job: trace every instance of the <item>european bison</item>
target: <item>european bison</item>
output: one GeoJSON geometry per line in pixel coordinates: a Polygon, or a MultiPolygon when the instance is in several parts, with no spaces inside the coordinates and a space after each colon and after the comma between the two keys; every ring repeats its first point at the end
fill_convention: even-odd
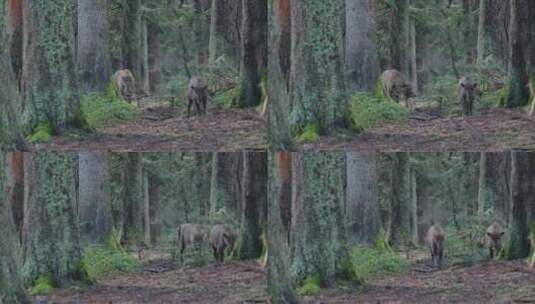
{"type": "Polygon", "coordinates": [[[195,249],[199,255],[202,250],[202,244],[204,240],[204,236],[202,230],[202,226],[198,224],[193,224],[188,223],[182,224],[177,228],[177,236],[180,258],[180,262],[183,263],[184,261],[183,255],[185,250],[188,249],[192,250],[195,249]]]}
{"type": "Polygon", "coordinates": [[[187,117],[190,118],[191,108],[194,105],[196,110],[197,115],[201,115],[206,114],[208,94],[208,85],[205,79],[195,76],[191,78],[191,79],[188,85],[186,96],[186,101],[188,102],[187,117]]]}
{"type": "Polygon", "coordinates": [[[443,259],[444,247],[445,234],[443,228],[438,224],[436,224],[431,226],[428,230],[426,237],[426,241],[430,249],[432,260],[433,265],[436,267],[441,267],[443,259]]]}
{"type": "Polygon", "coordinates": [[[235,242],[237,238],[236,232],[229,227],[225,225],[215,225],[212,229],[210,235],[211,241],[214,257],[217,263],[223,263],[225,256],[225,250],[227,250],[227,255],[231,255],[232,251],[233,251],[235,242]]]}
{"type": "Polygon", "coordinates": [[[381,79],[383,94],[387,97],[399,103],[403,102],[408,109],[409,107],[409,98],[414,97],[415,95],[412,89],[411,85],[405,78],[402,73],[394,69],[390,69],[383,72],[381,79]]]}

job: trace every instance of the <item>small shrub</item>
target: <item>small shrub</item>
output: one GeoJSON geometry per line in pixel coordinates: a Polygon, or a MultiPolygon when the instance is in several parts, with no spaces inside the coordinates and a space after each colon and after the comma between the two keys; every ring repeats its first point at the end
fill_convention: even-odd
{"type": "Polygon", "coordinates": [[[215,95],[212,100],[214,104],[215,104],[224,108],[230,108],[237,104],[240,94],[240,89],[239,85],[229,89],[225,91],[221,91],[216,94],[215,95]]]}
{"type": "Polygon", "coordinates": [[[379,276],[397,273],[401,273],[409,269],[409,262],[393,251],[367,247],[356,247],[351,250],[350,257],[352,268],[351,276],[352,280],[358,283],[363,283],[368,280],[379,276]]]}
{"type": "Polygon", "coordinates": [[[134,119],[137,115],[137,111],[136,107],[121,99],[112,93],[105,94],[107,95],[97,94],[83,96],[80,103],[79,114],[82,127],[92,130],[102,127],[108,126],[120,121],[128,121],[134,119]]]}
{"type": "Polygon", "coordinates": [[[45,295],[50,294],[53,290],[53,284],[51,279],[47,276],[40,276],[35,282],[35,284],[29,291],[31,295],[45,295]]]}
{"type": "Polygon", "coordinates": [[[51,138],[53,133],[53,129],[50,123],[40,123],[34,130],[32,134],[28,137],[28,141],[31,143],[44,142],[49,142],[51,138]]]}
{"type": "Polygon", "coordinates": [[[298,137],[298,141],[302,143],[310,143],[318,141],[320,138],[320,130],[319,125],[315,124],[308,124],[304,129],[303,133],[298,137]]]}
{"type": "Polygon", "coordinates": [[[484,258],[486,254],[484,246],[480,246],[484,243],[484,236],[479,232],[485,231],[486,226],[482,224],[474,224],[475,225],[464,227],[463,231],[458,231],[456,228],[448,226],[445,230],[446,235],[445,238],[445,253],[450,261],[453,263],[460,263],[468,265],[472,264],[484,258]]]}
{"type": "Polygon", "coordinates": [[[350,100],[348,112],[350,125],[355,132],[362,132],[368,129],[373,128],[384,122],[401,122],[407,120],[409,115],[409,110],[399,104],[398,104],[387,99],[375,97],[365,94],[356,94],[350,100]]]}
{"type": "Polygon", "coordinates": [[[320,278],[317,276],[313,277],[310,277],[305,279],[302,284],[298,289],[298,294],[302,296],[319,294],[321,290],[320,285],[320,278]]]}
{"type": "Polygon", "coordinates": [[[140,269],[140,265],[139,261],[129,254],[121,250],[99,247],[90,247],[84,252],[83,263],[90,280],[94,280],[103,277],[116,273],[125,272],[125,273],[138,271],[140,269]]]}

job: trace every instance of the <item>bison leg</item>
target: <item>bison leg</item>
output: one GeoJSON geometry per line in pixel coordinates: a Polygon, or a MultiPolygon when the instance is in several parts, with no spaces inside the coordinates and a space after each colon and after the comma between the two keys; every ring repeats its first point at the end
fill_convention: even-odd
{"type": "Polygon", "coordinates": [[[187,118],[190,118],[192,104],[192,100],[190,99],[188,99],[187,115],[187,118]]]}

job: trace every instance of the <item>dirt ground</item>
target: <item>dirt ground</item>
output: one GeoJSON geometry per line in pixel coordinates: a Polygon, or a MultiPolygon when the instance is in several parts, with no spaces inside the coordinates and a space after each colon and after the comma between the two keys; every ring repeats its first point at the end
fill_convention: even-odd
{"type": "Polygon", "coordinates": [[[535,150],[535,118],[530,117],[520,110],[491,109],[464,119],[460,117],[448,118],[441,118],[425,112],[413,112],[408,123],[387,123],[358,135],[344,133],[346,134],[322,137],[319,142],[311,144],[304,144],[300,148],[304,150],[314,149],[327,150],[355,150],[366,151],[370,150],[393,151],[415,151],[419,152],[453,151],[475,152],[484,151],[501,151],[513,149],[526,150],[535,150]]]}
{"type": "Polygon", "coordinates": [[[172,108],[167,101],[161,101],[151,98],[138,102],[141,113],[138,118],[133,121],[120,123],[111,127],[102,128],[91,134],[57,136],[51,142],[34,145],[31,150],[73,151],[86,150],[109,150],[118,152],[167,151],[228,151],[255,150],[265,149],[267,137],[266,118],[261,116],[256,109],[222,109],[210,106],[206,116],[193,116],[188,119],[183,108],[172,108]]]}
{"type": "Polygon", "coordinates": [[[485,261],[468,267],[453,266],[439,270],[432,269],[423,261],[413,265],[408,273],[381,278],[373,280],[362,286],[351,288],[324,291],[321,295],[304,297],[301,303],[371,303],[375,304],[428,303],[469,303],[473,304],[484,303],[535,303],[535,271],[528,269],[524,262],[485,261]]]}
{"type": "Polygon", "coordinates": [[[261,269],[257,262],[244,262],[230,261],[218,266],[213,263],[203,266],[187,266],[181,267],[167,260],[155,260],[146,264],[141,272],[132,274],[114,276],[100,280],[94,286],[59,290],[49,297],[45,303],[70,304],[123,304],[146,303],[197,303],[201,304],[238,303],[267,303],[268,298],[266,288],[265,270],[261,269]]]}

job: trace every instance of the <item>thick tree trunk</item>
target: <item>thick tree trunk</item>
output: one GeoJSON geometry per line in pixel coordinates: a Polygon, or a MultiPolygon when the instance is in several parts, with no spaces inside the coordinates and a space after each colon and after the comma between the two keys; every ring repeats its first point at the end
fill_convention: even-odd
{"type": "Polygon", "coordinates": [[[307,152],[294,154],[292,162],[292,231],[291,237],[292,251],[292,264],[290,268],[292,273],[293,281],[298,284],[309,278],[319,277],[322,286],[333,287],[337,278],[347,274],[344,266],[349,256],[343,214],[345,194],[345,162],[343,153],[330,153],[307,152]]]}
{"type": "Polygon", "coordinates": [[[320,132],[326,132],[337,126],[345,125],[347,101],[345,91],[344,62],[344,24],[343,19],[345,6],[343,1],[307,0],[309,1],[293,0],[291,4],[292,18],[292,36],[291,73],[290,88],[292,104],[291,115],[291,128],[293,132],[298,133],[308,126],[316,126],[320,132]]]}
{"type": "Polygon", "coordinates": [[[78,214],[80,225],[80,238],[83,244],[105,244],[109,237],[113,227],[113,221],[112,219],[110,178],[108,164],[108,154],[104,152],[81,152],[79,155],[79,168],[78,172],[79,188],[79,201],[78,214]]]}
{"type": "Polygon", "coordinates": [[[525,52],[526,46],[525,35],[523,31],[530,24],[523,17],[523,10],[527,9],[526,1],[531,1],[529,0],[511,0],[510,50],[511,61],[509,85],[509,94],[506,103],[507,108],[526,106],[529,99],[529,91],[526,85],[528,84],[529,77],[526,68],[525,52]]]}
{"type": "Polygon", "coordinates": [[[411,223],[412,207],[410,197],[410,175],[409,156],[405,153],[395,153],[390,155],[392,162],[392,199],[391,203],[392,211],[392,219],[390,231],[390,238],[393,245],[400,246],[404,246],[410,241],[411,231],[411,223]]]}
{"type": "MultiPolygon", "coordinates": [[[[13,220],[9,197],[0,197],[0,227],[2,227],[2,233],[0,233],[0,264],[0,298],[3,303],[24,304],[31,303],[22,284],[21,271],[21,253],[20,242],[15,224],[13,220]]],[[[6,187],[6,178],[2,168],[11,166],[5,163],[5,154],[0,152],[0,166],[2,169],[0,172],[0,193],[9,195],[9,191],[6,187]]]]}
{"type": "Polygon", "coordinates": [[[124,217],[123,236],[122,243],[137,244],[143,240],[144,232],[144,216],[143,183],[142,156],[138,153],[129,153],[125,155],[126,159],[124,166],[124,203],[123,201],[124,217]]]}
{"type": "Polygon", "coordinates": [[[395,0],[395,7],[391,7],[392,21],[390,31],[390,68],[396,69],[409,76],[409,53],[410,47],[409,36],[409,21],[408,12],[410,4],[409,0],[395,0]]]}
{"type": "Polygon", "coordinates": [[[217,152],[213,154],[212,163],[212,173],[210,195],[210,213],[213,215],[220,214],[226,219],[233,219],[240,218],[241,210],[241,202],[243,163],[241,153],[225,152],[217,152]]]}
{"type": "Polygon", "coordinates": [[[278,153],[269,153],[268,202],[268,226],[267,239],[269,251],[268,260],[268,289],[271,296],[271,301],[275,304],[283,303],[292,304],[298,303],[296,295],[291,286],[289,275],[290,260],[289,243],[289,214],[291,202],[291,162],[291,154],[284,152],[278,153]]]}
{"type": "Polygon", "coordinates": [[[24,120],[24,131],[29,132],[33,131],[35,127],[41,124],[48,124],[52,127],[54,132],[61,133],[72,123],[75,118],[77,106],[79,102],[75,55],[75,30],[76,2],[71,0],[28,0],[23,2],[24,34],[24,47],[22,85],[24,120]]]}
{"type": "Polygon", "coordinates": [[[161,239],[163,231],[163,223],[161,215],[161,183],[159,179],[155,176],[150,176],[149,181],[149,190],[150,204],[149,208],[150,216],[150,225],[151,243],[158,243],[161,239]]]}
{"type": "Polygon", "coordinates": [[[11,152],[6,154],[6,195],[6,204],[12,209],[12,216],[17,233],[20,237],[22,230],[24,211],[24,173],[23,152],[11,152]]]}
{"type": "Polygon", "coordinates": [[[25,281],[31,284],[38,278],[43,276],[51,279],[54,287],[60,287],[74,280],[84,279],[81,266],[81,254],[79,240],[79,231],[76,211],[77,201],[76,189],[77,169],[77,154],[47,153],[26,153],[24,157],[25,179],[25,190],[24,245],[24,271],[25,281]]]}
{"type": "Polygon", "coordinates": [[[267,203],[267,157],[266,153],[254,152],[245,152],[243,159],[243,169],[244,173],[243,182],[242,200],[244,205],[241,222],[241,245],[239,255],[240,259],[256,259],[262,254],[263,246],[261,238],[262,236],[261,217],[262,211],[267,203]]]}
{"type": "Polygon", "coordinates": [[[138,87],[142,90],[143,84],[144,69],[143,71],[144,55],[143,26],[141,0],[130,0],[125,3],[124,23],[123,38],[123,68],[127,68],[131,70],[136,78],[138,87]]]}
{"type": "Polygon", "coordinates": [[[110,80],[112,74],[111,61],[108,42],[109,42],[109,29],[107,16],[108,0],[78,0],[77,13],[78,11],[77,56],[78,66],[80,78],[80,89],[82,93],[101,92],[105,90],[110,80]]]}
{"type": "Polygon", "coordinates": [[[5,28],[6,34],[5,47],[6,51],[10,58],[11,63],[11,67],[15,74],[17,81],[17,86],[20,79],[22,70],[23,40],[23,0],[1,0],[5,2],[5,28]]]}
{"type": "Polygon", "coordinates": [[[239,106],[244,107],[252,107],[260,104],[262,97],[262,91],[260,86],[262,74],[265,74],[267,66],[267,9],[267,0],[255,0],[257,1],[242,0],[243,17],[242,26],[241,58],[240,79],[240,97],[239,106]]]}
{"type": "Polygon", "coordinates": [[[482,152],[480,157],[479,190],[478,199],[479,215],[481,216],[492,207],[494,218],[502,220],[505,224],[508,221],[510,209],[510,190],[509,180],[510,170],[510,153],[498,153],[482,152]]]}
{"type": "Polygon", "coordinates": [[[509,259],[519,259],[527,257],[530,251],[529,237],[530,231],[528,213],[528,206],[534,202],[535,198],[535,169],[535,154],[523,152],[511,152],[511,200],[512,206],[510,227],[505,248],[506,252],[505,256],[509,259]]]}
{"type": "Polygon", "coordinates": [[[352,152],[346,154],[347,162],[347,167],[346,174],[347,178],[346,197],[345,219],[348,235],[347,240],[350,245],[368,244],[370,245],[374,243],[381,228],[379,208],[375,190],[376,174],[375,152],[370,152],[356,153],[352,152]]]}

